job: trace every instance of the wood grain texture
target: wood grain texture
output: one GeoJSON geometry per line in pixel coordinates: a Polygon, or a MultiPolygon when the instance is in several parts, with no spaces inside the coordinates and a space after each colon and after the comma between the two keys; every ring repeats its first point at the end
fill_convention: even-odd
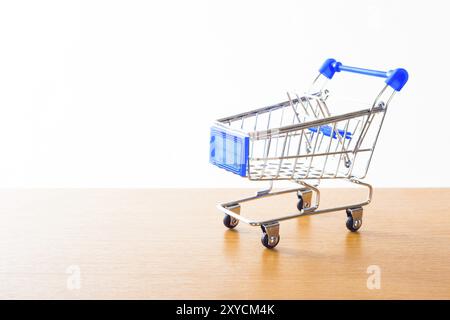
{"type": "MultiPolygon", "coordinates": [[[[83,189],[61,189],[57,190],[0,190],[0,298],[125,299],[322,299],[392,299],[450,299],[450,189],[375,189],[373,202],[364,210],[364,223],[359,233],[349,233],[345,227],[345,212],[331,213],[281,222],[281,241],[275,250],[267,250],[260,243],[260,229],[240,223],[235,230],[227,230],[222,223],[222,216],[215,208],[216,203],[228,201],[252,194],[252,190],[212,189],[83,189]],[[366,283],[370,264],[381,268],[381,289],[368,290],[366,283]],[[67,268],[72,265],[79,266],[81,273],[81,289],[67,289],[67,268]]],[[[272,198],[241,209],[251,217],[268,217],[295,211],[295,194],[272,198]]],[[[324,189],[321,202],[326,206],[364,196],[353,189],[324,189]]]]}

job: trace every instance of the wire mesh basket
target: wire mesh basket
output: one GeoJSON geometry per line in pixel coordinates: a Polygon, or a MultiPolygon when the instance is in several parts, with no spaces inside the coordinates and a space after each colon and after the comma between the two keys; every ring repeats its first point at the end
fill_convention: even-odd
{"type": "Polygon", "coordinates": [[[347,210],[347,226],[350,231],[357,231],[362,225],[362,207],[371,201],[372,189],[370,185],[359,180],[366,176],[389,103],[396,92],[401,90],[408,79],[408,73],[403,69],[397,69],[386,72],[345,66],[333,59],[328,59],[322,66],[308,93],[303,95],[289,94],[286,101],[270,106],[249,111],[217,120],[211,128],[210,143],[210,160],[212,164],[253,181],[270,181],[270,187],[249,198],[218,205],[219,209],[225,213],[224,224],[232,229],[241,221],[261,227],[263,232],[262,239],[263,246],[274,248],[279,242],[279,221],[309,215],[341,210],[347,210]],[[385,84],[371,105],[354,112],[333,115],[327,102],[330,93],[326,88],[327,81],[332,79],[335,73],[344,71],[385,78],[385,84]],[[264,221],[258,221],[247,219],[240,214],[240,203],[289,192],[298,192],[297,213],[264,221]],[[367,201],[350,205],[319,210],[320,191],[317,187],[321,179],[344,179],[368,188],[369,193],[367,201]],[[301,185],[294,189],[272,192],[272,188],[274,180],[289,180],[301,185]]]}

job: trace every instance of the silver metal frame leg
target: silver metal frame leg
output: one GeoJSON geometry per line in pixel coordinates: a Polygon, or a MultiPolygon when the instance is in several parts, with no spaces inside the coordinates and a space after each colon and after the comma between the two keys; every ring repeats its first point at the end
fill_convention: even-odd
{"type": "Polygon", "coordinates": [[[303,190],[299,190],[297,194],[300,199],[300,196],[303,200],[303,209],[307,209],[311,207],[312,203],[312,201],[313,191],[309,189],[301,189],[303,190]]]}

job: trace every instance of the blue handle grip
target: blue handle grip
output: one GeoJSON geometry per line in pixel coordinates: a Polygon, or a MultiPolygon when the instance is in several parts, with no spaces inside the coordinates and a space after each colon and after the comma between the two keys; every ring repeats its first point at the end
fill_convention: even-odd
{"type": "Polygon", "coordinates": [[[386,78],[385,83],[397,91],[401,90],[408,80],[408,72],[404,69],[400,68],[392,70],[386,72],[382,71],[366,69],[342,65],[342,63],[338,62],[334,59],[327,59],[324,63],[319,70],[321,74],[328,78],[328,79],[332,79],[335,73],[343,71],[355,73],[382,78],[386,78]]]}

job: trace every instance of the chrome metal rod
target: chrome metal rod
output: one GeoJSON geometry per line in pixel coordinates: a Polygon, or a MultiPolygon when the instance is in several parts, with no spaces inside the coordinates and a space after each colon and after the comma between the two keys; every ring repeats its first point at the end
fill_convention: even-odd
{"type": "Polygon", "coordinates": [[[247,218],[240,214],[237,214],[228,209],[228,208],[248,202],[267,197],[276,196],[284,194],[296,192],[304,190],[304,188],[289,189],[275,192],[266,193],[226,203],[217,205],[217,208],[222,212],[252,226],[260,226],[264,224],[282,221],[304,216],[308,216],[343,210],[350,208],[366,206],[372,201],[373,189],[371,185],[352,178],[347,181],[366,187],[368,190],[368,195],[366,200],[362,202],[349,204],[336,207],[333,207],[319,210],[320,198],[320,193],[319,189],[303,181],[298,182],[303,186],[314,191],[316,200],[313,206],[297,213],[277,217],[272,219],[264,220],[254,220],[247,218]]]}

